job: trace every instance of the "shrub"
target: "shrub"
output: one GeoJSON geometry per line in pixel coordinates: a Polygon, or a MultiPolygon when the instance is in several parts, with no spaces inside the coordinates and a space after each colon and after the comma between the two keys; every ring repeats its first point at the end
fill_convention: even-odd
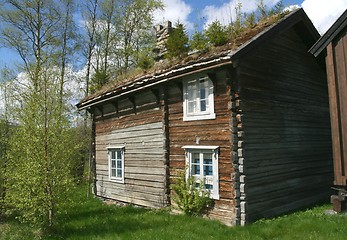
{"type": "Polygon", "coordinates": [[[208,46],[208,40],[205,34],[201,32],[197,31],[195,31],[192,36],[191,40],[190,41],[190,47],[194,50],[198,50],[200,51],[207,50],[208,46]]]}
{"type": "Polygon", "coordinates": [[[189,38],[184,25],[182,23],[178,22],[175,24],[175,28],[172,31],[172,32],[169,36],[166,43],[166,47],[168,52],[168,58],[173,58],[178,57],[180,58],[187,54],[187,53],[189,49],[188,44],[189,38]]]}
{"type": "Polygon", "coordinates": [[[206,35],[210,43],[215,46],[220,46],[225,44],[228,40],[228,36],[226,28],[223,26],[222,26],[220,22],[216,20],[209,25],[206,31],[206,35]]]}
{"type": "Polygon", "coordinates": [[[177,205],[178,208],[185,214],[191,216],[195,216],[200,215],[212,204],[212,200],[209,197],[209,192],[205,190],[203,184],[199,188],[197,187],[193,177],[186,178],[183,172],[178,178],[176,183],[172,185],[172,189],[175,191],[175,195],[173,195],[173,200],[177,205]]]}

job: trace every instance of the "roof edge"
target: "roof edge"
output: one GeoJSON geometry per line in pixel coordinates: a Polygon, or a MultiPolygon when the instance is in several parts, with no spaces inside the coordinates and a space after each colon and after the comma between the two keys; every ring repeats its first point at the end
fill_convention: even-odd
{"type": "Polygon", "coordinates": [[[226,54],[225,56],[221,56],[217,58],[209,59],[208,61],[200,62],[168,71],[155,75],[150,75],[143,78],[144,79],[139,78],[125,85],[120,86],[111,91],[86,101],[82,101],[75,106],[80,110],[83,110],[107,101],[111,100],[116,99],[130,93],[141,90],[145,88],[157,85],[175,79],[182,77],[188,74],[196,73],[208,70],[212,68],[220,67],[226,65],[232,64],[230,55],[226,54]]]}
{"type": "MultiPolygon", "coordinates": [[[[276,24],[268,29],[257,35],[244,44],[238,51],[233,54],[232,59],[239,58],[245,55],[269,39],[274,36],[292,27],[301,22],[303,22],[308,31],[305,33],[305,37],[308,36],[312,37],[312,42],[316,42],[321,36],[303,9],[300,8],[290,13],[282,19],[276,24]]],[[[308,46],[309,47],[312,45],[308,46]]]]}
{"type": "Polygon", "coordinates": [[[90,99],[83,100],[75,106],[80,110],[87,109],[95,105],[97,105],[106,101],[116,99],[130,93],[166,82],[170,80],[179,78],[189,74],[200,72],[223,65],[232,64],[235,60],[240,58],[248,53],[253,49],[257,47],[275,35],[280,33],[302,22],[304,23],[305,30],[305,35],[311,37],[310,41],[315,42],[319,39],[320,35],[302,8],[300,8],[290,13],[274,25],[269,26],[268,28],[257,34],[255,36],[244,43],[235,51],[231,50],[210,58],[188,65],[183,65],[177,68],[169,69],[158,74],[151,74],[139,77],[128,83],[116,87],[112,90],[90,99]]]}
{"type": "Polygon", "coordinates": [[[347,10],[345,10],[341,15],[318,41],[313,45],[309,51],[312,54],[316,57],[325,50],[327,46],[338,34],[341,30],[347,26],[347,10]]]}

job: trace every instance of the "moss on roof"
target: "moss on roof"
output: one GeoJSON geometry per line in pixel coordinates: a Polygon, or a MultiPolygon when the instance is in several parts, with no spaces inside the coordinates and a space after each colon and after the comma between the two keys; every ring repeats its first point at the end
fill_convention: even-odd
{"type": "Polygon", "coordinates": [[[87,103],[100,98],[106,97],[111,94],[115,94],[130,85],[134,85],[138,82],[143,82],[144,79],[148,79],[174,70],[195,64],[209,61],[213,59],[224,57],[233,52],[235,52],[247,43],[253,41],[256,36],[266,31],[273,26],[289,15],[294,12],[287,11],[273,16],[272,16],[259,22],[251,28],[245,29],[242,32],[237,38],[231,39],[229,42],[222,46],[216,47],[212,47],[208,50],[203,52],[197,52],[189,55],[181,59],[167,60],[158,62],[150,69],[146,71],[138,69],[135,69],[126,74],[119,76],[114,80],[105,85],[98,91],[84,98],[77,106],[79,108],[83,107],[87,103]]]}

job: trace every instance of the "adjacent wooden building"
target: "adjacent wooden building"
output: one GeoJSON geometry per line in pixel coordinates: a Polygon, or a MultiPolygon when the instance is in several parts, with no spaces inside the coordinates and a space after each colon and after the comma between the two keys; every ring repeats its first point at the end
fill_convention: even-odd
{"type": "Polygon", "coordinates": [[[333,154],[334,164],[334,185],[341,190],[339,195],[347,195],[347,9],[320,39],[316,43],[309,51],[318,59],[325,58],[326,62],[327,75],[329,94],[330,110],[333,154]]]}
{"type": "Polygon", "coordinates": [[[232,44],[213,49],[207,53],[195,54],[169,65],[159,65],[153,71],[115,83],[84,99],[78,105],[78,109],[88,109],[93,115],[96,172],[95,191],[97,196],[148,207],[160,208],[171,204],[171,190],[170,185],[180,172],[185,171],[187,175],[193,176],[198,184],[203,181],[215,203],[208,216],[229,225],[244,224],[260,218],[270,217],[310,205],[324,199],[328,199],[332,173],[329,109],[325,68],[307,50],[321,37],[301,8],[272,23],[273,19],[250,30],[240,39],[232,44]]]}
{"type": "Polygon", "coordinates": [[[347,9],[324,35],[320,38],[310,51],[316,57],[326,57],[326,64],[329,94],[331,126],[333,146],[334,168],[335,177],[334,180],[334,184],[340,186],[347,186],[347,34],[347,9]]]}

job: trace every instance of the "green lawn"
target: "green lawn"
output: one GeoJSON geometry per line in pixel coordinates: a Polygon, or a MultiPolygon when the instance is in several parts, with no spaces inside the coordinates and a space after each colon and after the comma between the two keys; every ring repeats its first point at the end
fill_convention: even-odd
{"type": "Polygon", "coordinates": [[[118,207],[114,205],[106,205],[99,200],[92,198],[86,198],[85,188],[82,188],[75,192],[74,201],[68,208],[64,208],[64,213],[59,214],[59,221],[54,232],[49,236],[45,236],[38,230],[27,225],[18,223],[14,220],[10,220],[6,223],[0,223],[0,239],[47,239],[113,239],[201,239],[248,239],[252,240],[263,239],[325,239],[347,239],[347,215],[337,215],[329,216],[324,213],[330,206],[328,205],[322,206],[270,220],[262,220],[245,227],[228,227],[218,222],[199,218],[189,217],[181,215],[172,215],[164,211],[155,211],[132,207],[118,207]]]}

